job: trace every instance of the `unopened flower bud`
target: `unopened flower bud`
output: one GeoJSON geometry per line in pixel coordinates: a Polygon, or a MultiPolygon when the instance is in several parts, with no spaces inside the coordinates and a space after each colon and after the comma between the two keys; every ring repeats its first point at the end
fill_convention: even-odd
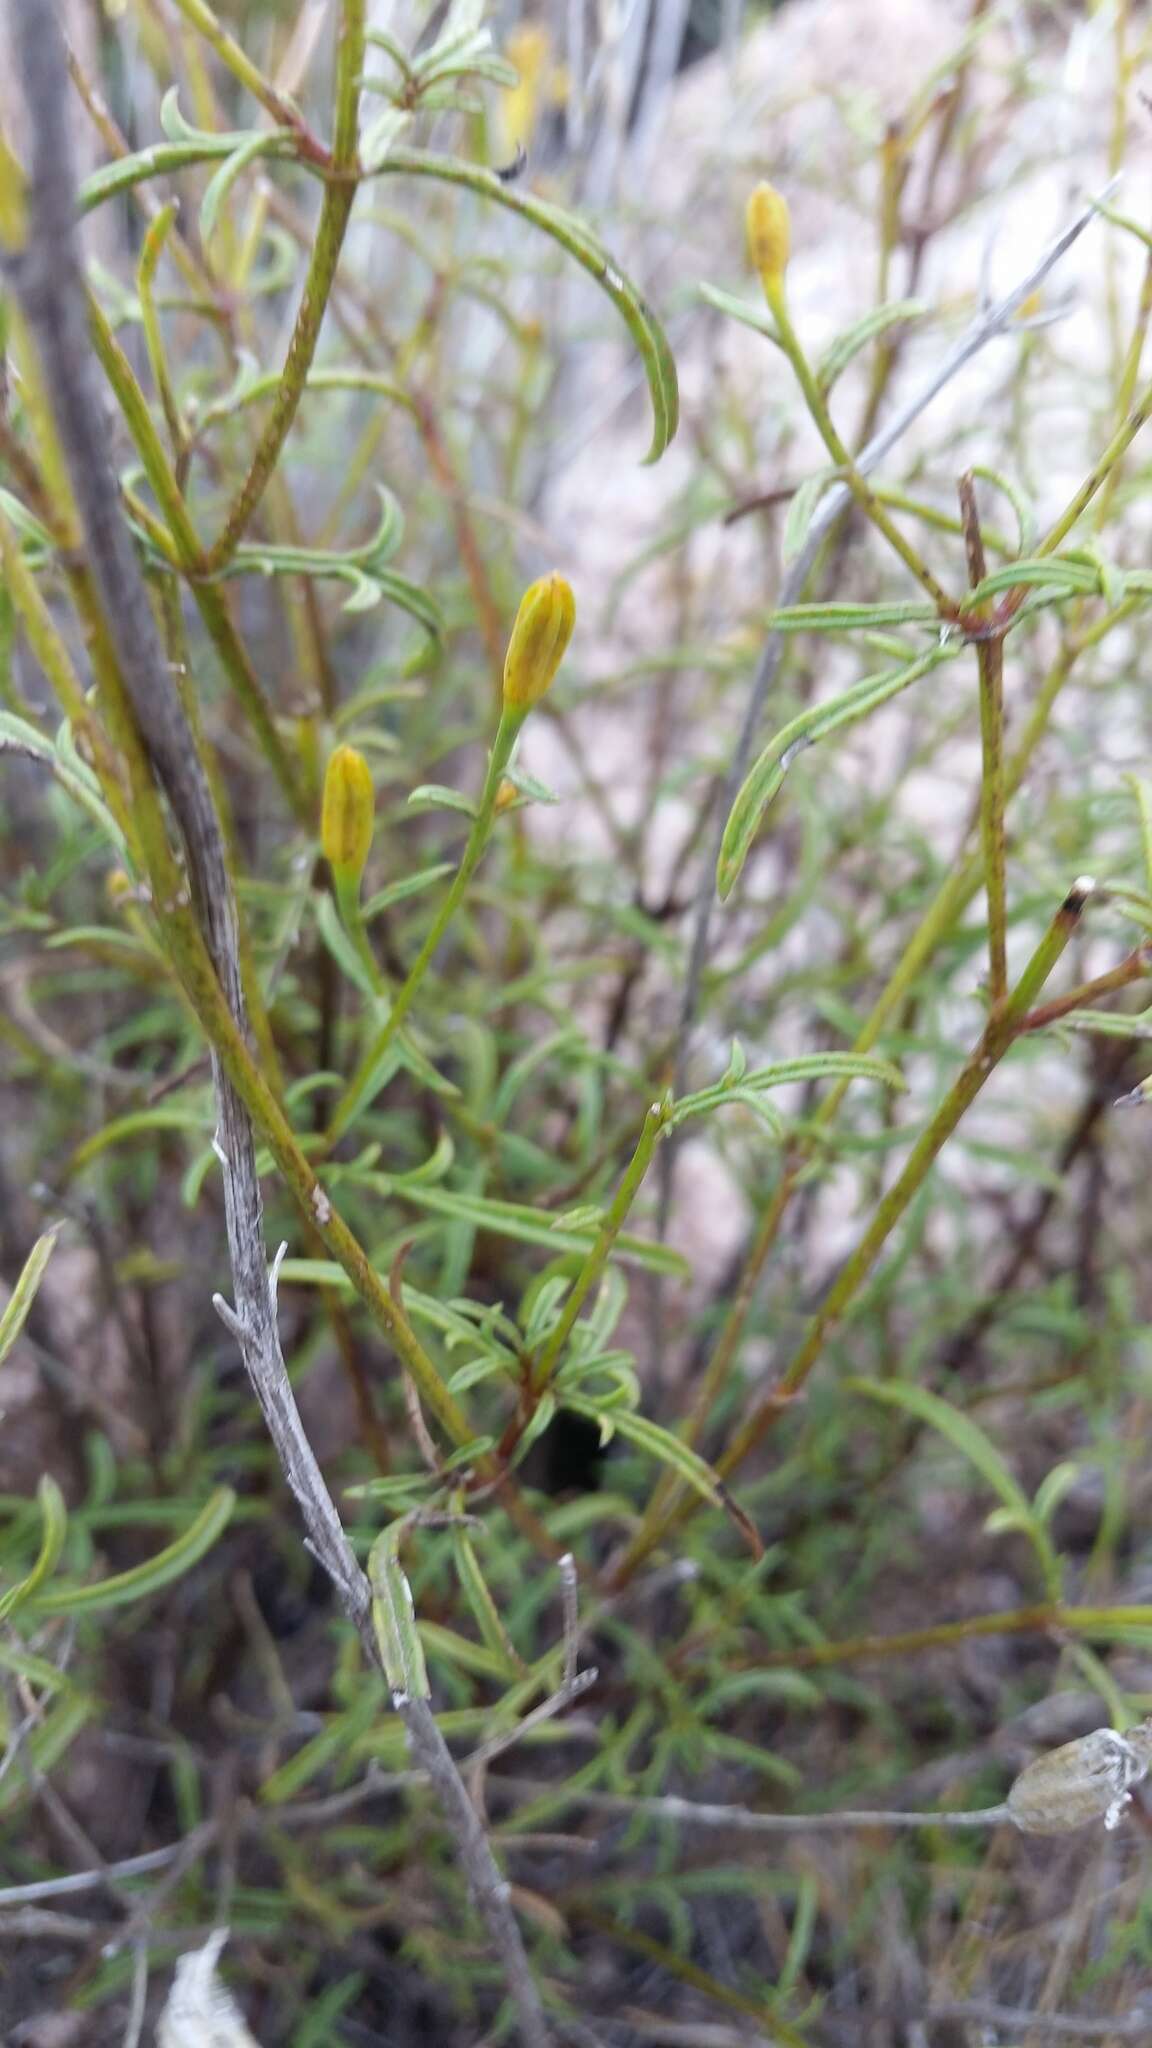
{"type": "Polygon", "coordinates": [[[1130,1802],[1130,1787],[1146,1778],[1152,1757],[1152,1718],[1122,1734],[1102,1728],[1037,1758],[1020,1773],[1008,1793],[1007,1806],[1014,1823],[1023,1832],[1048,1835],[1070,1832],[1098,1819],[1110,1830],[1116,1826],[1130,1802]]]}
{"type": "Polygon", "coordinates": [[[363,755],[351,746],[341,745],[333,753],[328,762],[323,791],[321,836],[323,852],[337,880],[359,882],[369,854],[374,830],[374,790],[369,766],[363,755]]]}
{"type": "Polygon", "coordinates": [[[575,604],[572,590],[565,579],[554,573],[532,584],[523,596],[512,631],[504,665],[503,703],[506,710],[525,713],[543,697],[554,679],[568,645],[575,624],[575,604]]]}
{"type": "Polygon", "coordinates": [[[770,183],[762,182],[754,188],[747,202],[745,213],[746,238],[749,261],[759,276],[766,293],[770,297],[782,288],[790,253],[790,222],[787,201],[770,183]]]}
{"type": "Polygon", "coordinates": [[[495,814],[499,815],[511,808],[516,802],[520,794],[514,782],[506,777],[500,784],[495,801],[495,814]]]}

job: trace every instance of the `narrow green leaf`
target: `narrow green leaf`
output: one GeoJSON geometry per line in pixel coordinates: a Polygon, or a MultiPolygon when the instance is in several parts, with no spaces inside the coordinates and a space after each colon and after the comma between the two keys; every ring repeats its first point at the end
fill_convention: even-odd
{"type": "Polygon", "coordinates": [[[379,167],[382,173],[428,177],[470,189],[526,220],[550,236],[602,287],[620,313],[639,351],[645,372],[653,413],[653,436],[645,461],[655,462],[669,445],[677,429],[679,413],[678,388],[674,361],[665,333],[636,287],[625,277],[598,239],[575,217],[545,201],[503,183],[494,172],[468,162],[428,152],[394,148],[379,167]]]}
{"type": "Polygon", "coordinates": [[[700,283],[699,296],[711,306],[780,346],[779,337],[774,321],[761,302],[742,297],[707,283],[700,283]]]}
{"type": "Polygon", "coordinates": [[[398,1549],[406,1524],[398,1520],[375,1541],[369,1554],[367,1570],[372,1592],[373,1625],[387,1682],[393,1693],[411,1699],[428,1699],[430,1692],[425,1661],[417,1626],[410,1585],[399,1560],[398,1549]]]}
{"type": "Polygon", "coordinates": [[[1001,493],[1011,506],[1016,518],[1018,554],[1026,556],[1035,538],[1036,520],[1034,508],[1030,500],[1007,475],[984,464],[972,464],[972,475],[984,480],[1001,493]]]}
{"type": "Polygon", "coordinates": [[[784,633],[799,632],[825,632],[839,634],[857,630],[870,630],[896,625],[936,625],[939,618],[933,605],[917,600],[895,600],[868,604],[843,602],[803,603],[778,608],[770,613],[765,622],[767,629],[784,633]]]}
{"type": "Polygon", "coordinates": [[[717,887],[720,898],[726,898],[741,873],[765,813],[779,791],[796,755],[832,732],[852,724],[903,691],[944,662],[955,659],[960,649],[952,644],[936,647],[903,667],[870,675],[843,693],[801,713],[775,735],[753,765],[735,799],[724,832],[717,872],[717,887]]]}
{"type": "Polygon", "coordinates": [[[826,397],[840,375],[861,349],[894,326],[905,324],[921,318],[930,310],[926,303],[915,298],[891,302],[873,309],[860,320],[836,337],[821,359],[817,369],[817,382],[826,397]]]}
{"type": "Polygon", "coordinates": [[[469,1531],[461,1522],[455,1522],[451,1530],[454,1561],[460,1584],[484,1643],[497,1665],[499,1676],[521,1676],[526,1668],[502,1621],[494,1598],[483,1575],[469,1531]]]}
{"type": "Polygon", "coordinates": [[[64,1691],[74,1691],[75,1687],[65,1672],[46,1659],[26,1650],[14,1640],[0,1643],[0,1669],[25,1680],[40,1691],[50,1695],[64,1691]]]}
{"type": "Polygon", "coordinates": [[[562,1407],[573,1410],[599,1426],[602,1441],[608,1441],[613,1433],[618,1433],[670,1469],[713,1506],[723,1507],[722,1483],[709,1465],[685,1443],[644,1416],[625,1408],[605,1408],[562,1387],[559,1391],[562,1407]]]}
{"type": "Polygon", "coordinates": [[[1031,1540],[1050,1590],[1059,1590],[1060,1568],[1048,1536],[1027,1497],[987,1433],[968,1416],[922,1386],[908,1382],[879,1382],[853,1377],[844,1382],[848,1389],[903,1411],[934,1428],[956,1447],[997,1495],[1011,1521],[1031,1540]]]}
{"type": "Polygon", "coordinates": [[[801,552],[816,508],[838,474],[834,468],[824,467],[803,480],[792,496],[785,524],[781,546],[782,560],[785,567],[789,566],[801,552]]]}
{"type": "Polygon", "coordinates": [[[29,1255],[0,1318],[0,1363],[4,1360],[17,1338],[30,1310],[49,1260],[56,1246],[59,1230],[58,1226],[41,1235],[29,1255]]]}
{"type": "Polygon", "coordinates": [[[181,1536],[145,1563],[99,1582],[76,1585],[55,1585],[32,1597],[31,1608],[37,1614],[99,1612],[110,1607],[148,1598],[192,1568],[212,1548],[227,1527],[237,1499],[230,1487],[218,1488],[181,1536]]]}
{"type": "Polygon", "coordinates": [[[30,1598],[51,1576],[62,1552],[67,1531],[67,1511],[65,1501],[58,1485],[49,1475],[43,1475],[39,1482],[37,1496],[43,1525],[40,1550],[30,1573],[0,1599],[0,1621],[5,1620],[30,1598]]]}
{"type": "Polygon", "coordinates": [[[366,923],[385,910],[422,892],[454,871],[454,864],[450,862],[441,862],[406,877],[381,889],[363,904],[361,914],[366,923]]]}
{"type": "Polygon", "coordinates": [[[315,909],[317,926],[326,948],[347,980],[371,1002],[376,1002],[378,989],[369,972],[366,961],[362,958],[340,917],[337,907],[331,895],[326,891],[318,891],[315,900],[315,909]]]}
{"type": "Polygon", "coordinates": [[[879,1382],[850,1376],[844,1383],[849,1389],[889,1406],[896,1407],[935,1428],[960,1450],[1010,1511],[1027,1516],[1030,1512],[1030,1503],[999,1452],[984,1430],[970,1418],[924,1387],[908,1382],[879,1382]]]}
{"type": "Polygon", "coordinates": [[[422,809],[443,808],[458,812],[472,818],[477,815],[475,803],[463,793],[448,786],[437,784],[421,784],[412,790],[407,797],[408,807],[422,809]]]}
{"type": "Polygon", "coordinates": [[[1074,561],[1064,555],[1010,562],[991,572],[970,593],[969,603],[976,605],[1007,590],[1020,586],[1051,588],[1069,593],[1092,595],[1102,590],[1102,571],[1100,565],[1074,561]]]}
{"type": "Polygon", "coordinates": [[[275,129],[268,131],[254,131],[226,157],[209,181],[202,198],[199,216],[200,235],[205,246],[209,244],[215,232],[221,210],[233,185],[246,168],[261,157],[276,153],[283,144],[293,144],[292,130],[275,129]]]}
{"type": "Polygon", "coordinates": [[[0,1815],[6,1814],[33,1796],[37,1776],[50,1774],[93,1715],[97,1703],[84,1695],[71,1689],[61,1693],[27,1739],[25,1762],[31,1769],[9,1771],[0,1781],[0,1815]]]}
{"type": "Polygon", "coordinates": [[[171,174],[198,164],[228,157],[236,145],[236,138],[224,134],[201,142],[157,143],[103,166],[83,181],[79,191],[79,210],[86,215],[108,199],[152,178],[171,174]]]}
{"type": "Polygon", "coordinates": [[[186,1131],[202,1136],[211,1126],[211,1118],[205,1107],[168,1105],[129,1114],[111,1121],[82,1144],[71,1157],[70,1170],[75,1171],[88,1165],[105,1150],[130,1138],[158,1131],[186,1131]]]}
{"type": "MultiPolygon", "coordinates": [[[[592,1230],[572,1231],[554,1227],[548,1213],[522,1205],[440,1189],[406,1186],[401,1192],[418,1206],[515,1240],[540,1246],[552,1253],[587,1251],[595,1234],[592,1230]]],[[[617,1254],[650,1270],[683,1276],[687,1270],[683,1257],[665,1245],[622,1232],[614,1243],[617,1254]]]]}

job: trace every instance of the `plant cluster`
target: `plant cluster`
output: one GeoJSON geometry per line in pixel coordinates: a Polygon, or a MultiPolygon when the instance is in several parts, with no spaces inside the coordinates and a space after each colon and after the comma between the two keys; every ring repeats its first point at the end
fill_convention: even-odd
{"type": "Polygon", "coordinates": [[[0,139],[4,376],[0,397],[0,1044],[5,1492],[0,1497],[1,2026],[70,2014],[85,2040],[134,2043],[227,1980],[260,2042],[689,2042],[1024,2039],[1034,2018],[1135,2039],[1149,1946],[1137,1833],[1148,1760],[1146,1102],[1152,956],[1152,784],[1142,775],[1152,231],[1117,199],[1152,31],[1135,5],[1090,10],[1111,125],[1099,186],[1000,294],[961,304],[932,260],[964,230],[1037,90],[1028,67],[1075,32],[1053,8],[1028,29],[978,0],[940,68],[883,122],[848,108],[876,254],[874,292],[812,345],[802,208],[751,147],[727,182],[731,262],[653,312],[639,203],[593,227],[584,81],[538,26],[498,43],[476,0],[378,23],[366,0],[292,11],[136,0],[106,11],[98,77],[61,40],[49,0],[20,0],[11,25],[27,120],[0,139]],[[549,509],[548,476],[591,320],[623,337],[656,464],[680,426],[675,353],[708,357],[642,549],[595,591],[549,509]],[[1063,269],[1093,247],[1099,333],[1089,374],[1064,339],[1063,269]],[[103,160],[77,182],[72,131],[84,121],[103,160]],[[1037,460],[1059,425],[1076,474],[1037,460]],[[730,1250],[709,1252],[712,1207],[730,1211],[730,1250]]]}

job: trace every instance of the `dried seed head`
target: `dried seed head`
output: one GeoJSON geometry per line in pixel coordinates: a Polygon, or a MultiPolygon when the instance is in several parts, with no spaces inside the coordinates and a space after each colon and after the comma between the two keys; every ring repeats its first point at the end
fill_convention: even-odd
{"type": "Polygon", "coordinates": [[[790,218],[787,203],[781,194],[768,182],[761,182],[754,189],[747,202],[745,213],[746,237],[749,261],[756,271],[769,298],[781,290],[790,254],[790,218]]]}
{"type": "Polygon", "coordinates": [[[1012,1819],[1023,1832],[1043,1834],[1067,1833],[1101,1818],[1108,1829],[1115,1828],[1130,1800],[1130,1788],[1146,1777],[1152,1757],[1152,1718],[1122,1734],[1102,1728],[1037,1758],[1020,1773],[1008,1793],[1007,1804],[1012,1819]]]}
{"type": "Polygon", "coordinates": [[[358,883],[367,860],[374,831],[374,792],[370,769],[363,755],[351,746],[341,745],[333,753],[328,763],[323,790],[321,839],[324,854],[337,879],[358,883]]]}
{"type": "Polygon", "coordinates": [[[509,641],[504,668],[503,700],[506,711],[526,712],[542,698],[553,681],[570,640],[575,621],[575,603],[571,588],[565,579],[554,573],[532,584],[522,598],[509,641]]]}

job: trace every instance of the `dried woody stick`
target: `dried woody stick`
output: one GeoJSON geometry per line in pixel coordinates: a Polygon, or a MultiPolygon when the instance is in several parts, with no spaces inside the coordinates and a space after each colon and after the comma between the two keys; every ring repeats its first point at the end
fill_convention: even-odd
{"type": "MultiPolygon", "coordinates": [[[[121,501],[89,339],[78,232],[65,47],[50,0],[18,0],[12,9],[13,36],[32,138],[25,246],[3,261],[39,356],[124,694],[117,725],[137,795],[154,804],[153,769],[177,821],[196,918],[232,1022],[247,1041],[248,1030],[238,962],[236,913],[216,810],[163,650],[121,501]]],[[[212,1060],[235,1307],[215,1304],[238,1343],[282,1468],[303,1515],[309,1547],[328,1573],[371,1661],[382,1668],[368,1581],[358,1565],[301,1424],[276,1331],[275,1270],[268,1270],[252,1123],[214,1043],[212,1060]]],[[[509,1898],[486,1835],[426,1699],[394,1694],[414,1760],[434,1786],[473,1894],[502,1967],[526,2048],[549,2048],[550,2033],[509,1898]]],[[[172,869],[171,848],[152,844],[158,861],[172,869]]]]}

